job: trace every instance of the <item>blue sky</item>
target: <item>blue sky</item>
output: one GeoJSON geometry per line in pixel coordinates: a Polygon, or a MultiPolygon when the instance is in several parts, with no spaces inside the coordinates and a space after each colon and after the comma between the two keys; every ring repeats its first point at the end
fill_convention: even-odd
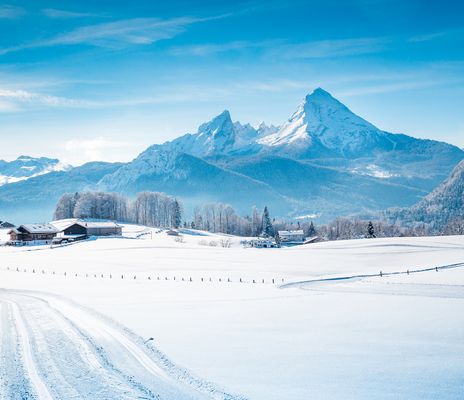
{"type": "Polygon", "coordinates": [[[262,121],[279,124],[289,117],[306,93],[319,86],[327,90],[357,113],[384,130],[446,141],[464,147],[464,7],[460,1],[315,0],[311,1],[171,1],[167,2],[114,0],[86,1],[9,1],[5,4],[0,2],[0,158],[11,160],[22,154],[53,156],[75,164],[97,159],[112,161],[128,161],[147,147],[195,130],[199,125],[228,108],[234,120],[256,124],[262,121]]]}

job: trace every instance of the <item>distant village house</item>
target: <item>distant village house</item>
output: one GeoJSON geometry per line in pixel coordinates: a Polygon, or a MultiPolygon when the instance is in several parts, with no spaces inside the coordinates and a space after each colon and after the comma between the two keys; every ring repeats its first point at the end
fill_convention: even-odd
{"type": "Polygon", "coordinates": [[[303,230],[287,230],[283,231],[278,231],[279,236],[282,243],[303,243],[305,240],[305,235],[303,230]]]}

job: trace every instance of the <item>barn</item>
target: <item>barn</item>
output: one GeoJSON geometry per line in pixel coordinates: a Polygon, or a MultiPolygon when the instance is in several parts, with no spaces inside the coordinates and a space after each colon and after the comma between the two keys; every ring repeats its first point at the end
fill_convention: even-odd
{"type": "Polygon", "coordinates": [[[61,238],[78,239],[91,236],[122,236],[122,227],[114,221],[101,220],[71,219],[64,220],[58,220],[51,223],[59,230],[61,238]]]}
{"type": "Polygon", "coordinates": [[[115,222],[111,221],[81,221],[77,223],[85,228],[88,236],[122,236],[122,227],[115,222]]]}

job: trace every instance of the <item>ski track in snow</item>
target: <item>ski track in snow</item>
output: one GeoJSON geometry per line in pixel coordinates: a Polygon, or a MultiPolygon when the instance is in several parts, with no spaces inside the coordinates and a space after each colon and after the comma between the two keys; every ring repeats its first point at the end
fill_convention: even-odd
{"type": "Polygon", "coordinates": [[[63,298],[45,293],[0,289],[0,366],[0,400],[32,399],[47,400],[82,399],[95,400],[142,399],[188,400],[205,399],[228,400],[243,400],[243,397],[228,394],[213,384],[195,377],[187,371],[177,366],[153,346],[145,344],[142,338],[107,318],[63,298]]]}
{"type": "MultiPolygon", "coordinates": [[[[383,276],[387,277],[392,276],[415,274],[436,271],[459,268],[464,268],[464,263],[457,263],[455,264],[445,265],[428,268],[416,269],[405,271],[383,272],[382,275],[378,274],[362,274],[343,276],[335,276],[287,283],[279,286],[281,289],[292,288],[298,288],[304,290],[320,290],[324,287],[330,287],[329,291],[334,289],[334,284],[345,282],[363,281],[367,278],[377,278],[383,276]]],[[[406,285],[399,283],[392,283],[390,290],[382,290],[377,287],[375,288],[360,289],[359,287],[354,289],[345,287],[338,291],[355,292],[359,293],[368,292],[382,294],[386,293],[391,294],[393,288],[397,289],[401,288],[399,294],[408,295],[424,295],[440,297],[450,297],[463,298],[464,296],[462,285],[453,285],[453,288],[449,285],[431,284],[410,284],[406,285]]]]}

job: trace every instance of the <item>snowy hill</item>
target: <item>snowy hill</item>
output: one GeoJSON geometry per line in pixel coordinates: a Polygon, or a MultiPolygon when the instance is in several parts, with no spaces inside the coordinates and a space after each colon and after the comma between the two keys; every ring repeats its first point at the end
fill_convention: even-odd
{"type": "Polygon", "coordinates": [[[135,238],[102,238],[60,248],[45,247],[32,251],[25,247],[0,247],[0,299],[2,351],[0,399],[129,399],[174,400],[391,399],[462,399],[463,343],[464,269],[462,265],[464,236],[442,237],[371,239],[317,243],[290,248],[268,249],[243,248],[237,244],[241,238],[226,237],[237,245],[222,248],[220,235],[199,236],[197,231],[182,235],[182,242],[156,229],[139,226],[126,226],[123,231],[137,236],[151,229],[154,233],[135,238]],[[451,267],[417,273],[413,270],[447,266],[451,267]]]}
{"type": "Polygon", "coordinates": [[[19,156],[16,160],[9,162],[0,159],[0,186],[10,183],[26,180],[30,178],[46,174],[50,172],[59,171],[64,171],[68,170],[72,167],[63,163],[56,159],[52,159],[44,157],[36,158],[25,156],[19,156]]]}

